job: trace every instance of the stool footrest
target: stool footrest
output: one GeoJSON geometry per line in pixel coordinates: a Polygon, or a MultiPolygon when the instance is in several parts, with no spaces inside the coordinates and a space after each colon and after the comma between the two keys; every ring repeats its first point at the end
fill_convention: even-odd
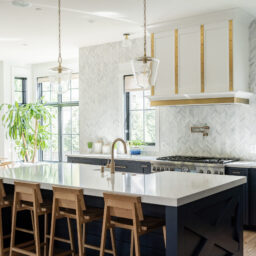
{"type": "Polygon", "coordinates": [[[34,231],[25,229],[24,228],[20,228],[16,227],[16,231],[27,233],[32,234],[34,234],[34,231]]]}

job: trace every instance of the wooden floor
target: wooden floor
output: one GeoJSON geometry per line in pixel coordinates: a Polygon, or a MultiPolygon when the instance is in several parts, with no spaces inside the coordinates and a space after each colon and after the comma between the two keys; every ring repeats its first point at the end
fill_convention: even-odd
{"type": "Polygon", "coordinates": [[[256,256],[256,232],[254,231],[245,231],[244,234],[244,256],[256,256]]]}
{"type": "MultiPolygon", "coordinates": [[[[244,256],[256,256],[256,232],[250,231],[245,231],[244,234],[244,256]]],[[[17,256],[20,254],[16,254],[17,256]]],[[[5,255],[7,256],[9,254],[5,255]]]]}

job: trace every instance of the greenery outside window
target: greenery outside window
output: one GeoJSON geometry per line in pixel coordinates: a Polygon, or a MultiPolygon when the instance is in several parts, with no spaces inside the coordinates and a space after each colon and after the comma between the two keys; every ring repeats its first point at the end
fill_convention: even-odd
{"type": "Polygon", "coordinates": [[[143,90],[140,88],[136,87],[136,84],[132,75],[127,75],[129,76],[124,76],[125,100],[125,133],[127,141],[140,141],[149,146],[155,146],[156,142],[156,109],[150,106],[150,101],[147,96],[150,96],[150,90],[143,90]]]}
{"type": "Polygon", "coordinates": [[[66,154],[74,154],[79,153],[79,83],[78,74],[73,74],[72,76],[71,85],[68,91],[62,95],[58,95],[52,88],[48,78],[38,78],[38,92],[39,98],[43,97],[43,99],[46,104],[51,110],[54,116],[51,126],[49,128],[51,135],[48,144],[49,146],[47,150],[41,151],[39,153],[39,157],[40,161],[48,161],[63,162],[67,161],[66,154]]]}
{"type": "Polygon", "coordinates": [[[14,101],[19,103],[20,104],[26,104],[27,102],[27,97],[26,93],[27,89],[27,78],[17,77],[15,77],[14,82],[14,101]]]}

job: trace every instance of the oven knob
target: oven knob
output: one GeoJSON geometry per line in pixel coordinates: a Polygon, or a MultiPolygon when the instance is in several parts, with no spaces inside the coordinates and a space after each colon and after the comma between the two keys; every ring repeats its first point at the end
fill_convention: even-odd
{"type": "Polygon", "coordinates": [[[214,171],[214,174],[219,174],[219,172],[218,171],[214,171]]]}
{"type": "Polygon", "coordinates": [[[169,171],[170,170],[167,166],[165,169],[165,171],[169,171]]]}
{"type": "Polygon", "coordinates": [[[155,172],[156,171],[156,167],[154,165],[153,167],[153,171],[155,172]]]}
{"type": "Polygon", "coordinates": [[[160,167],[157,167],[157,171],[159,172],[160,171],[160,167]]]}
{"type": "Polygon", "coordinates": [[[164,171],[164,167],[163,168],[162,166],[161,171],[164,171]]]}
{"type": "Polygon", "coordinates": [[[204,171],[202,170],[200,170],[199,173],[204,173],[204,171]]]}
{"type": "Polygon", "coordinates": [[[222,175],[224,174],[221,170],[219,174],[222,175]]]}
{"type": "Polygon", "coordinates": [[[209,170],[207,170],[207,174],[211,174],[211,171],[209,170]]]}

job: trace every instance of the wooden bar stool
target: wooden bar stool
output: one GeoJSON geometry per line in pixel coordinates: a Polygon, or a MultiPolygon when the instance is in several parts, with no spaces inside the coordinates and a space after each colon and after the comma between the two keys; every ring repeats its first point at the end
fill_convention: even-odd
{"type": "Polygon", "coordinates": [[[15,187],[13,204],[12,223],[11,241],[10,250],[10,256],[19,253],[23,255],[36,256],[41,256],[41,246],[44,246],[44,255],[47,256],[47,236],[48,214],[51,213],[51,204],[43,201],[42,195],[40,189],[40,185],[37,183],[14,182],[15,187]],[[30,211],[31,215],[32,226],[32,230],[16,227],[17,212],[26,211],[26,210],[30,211]],[[22,232],[34,235],[34,240],[31,246],[31,241],[23,244],[23,248],[19,245],[15,245],[15,239],[16,231],[22,232]],[[39,227],[39,216],[44,215],[44,221],[45,219],[44,228],[44,242],[41,244],[40,242],[39,227]],[[35,247],[35,253],[30,251],[35,247]]]}
{"type": "Polygon", "coordinates": [[[0,255],[5,255],[3,254],[10,250],[8,249],[10,248],[4,248],[4,240],[11,237],[11,235],[10,234],[5,236],[3,234],[3,224],[2,213],[2,209],[7,208],[12,206],[12,200],[11,196],[9,199],[6,195],[6,193],[4,188],[3,181],[4,180],[0,179],[0,255]]]}
{"type": "MultiPolygon", "coordinates": [[[[53,186],[53,190],[54,194],[53,197],[52,220],[51,228],[50,241],[49,256],[54,256],[54,240],[58,240],[60,241],[69,243],[71,246],[71,250],[64,255],[71,252],[73,256],[75,255],[74,246],[73,233],[71,230],[70,219],[75,219],[77,224],[77,232],[78,240],[79,256],[83,256],[85,252],[85,248],[89,248],[95,250],[100,251],[100,247],[92,245],[86,243],[85,239],[86,233],[86,224],[103,219],[103,210],[99,208],[86,207],[82,189],[79,189],[53,186]],[[67,218],[68,226],[70,237],[70,241],[68,240],[60,239],[55,237],[55,231],[56,219],[67,218]]],[[[111,231],[112,250],[105,250],[105,252],[112,254],[116,256],[114,237],[113,230],[111,231]]]]}
{"type": "Polygon", "coordinates": [[[3,168],[7,168],[14,163],[12,162],[0,162],[0,169],[2,167],[3,168]]]}
{"type": "Polygon", "coordinates": [[[104,256],[104,251],[106,240],[106,233],[107,229],[112,229],[116,227],[131,230],[131,242],[130,255],[133,256],[134,243],[135,245],[135,252],[136,256],[140,256],[140,252],[139,237],[144,234],[148,233],[158,228],[163,228],[164,242],[166,247],[166,227],[163,219],[152,217],[144,217],[143,214],[141,202],[141,198],[140,197],[120,195],[118,194],[104,193],[104,199],[105,203],[103,225],[102,230],[101,245],[100,256],[104,256]]]}

